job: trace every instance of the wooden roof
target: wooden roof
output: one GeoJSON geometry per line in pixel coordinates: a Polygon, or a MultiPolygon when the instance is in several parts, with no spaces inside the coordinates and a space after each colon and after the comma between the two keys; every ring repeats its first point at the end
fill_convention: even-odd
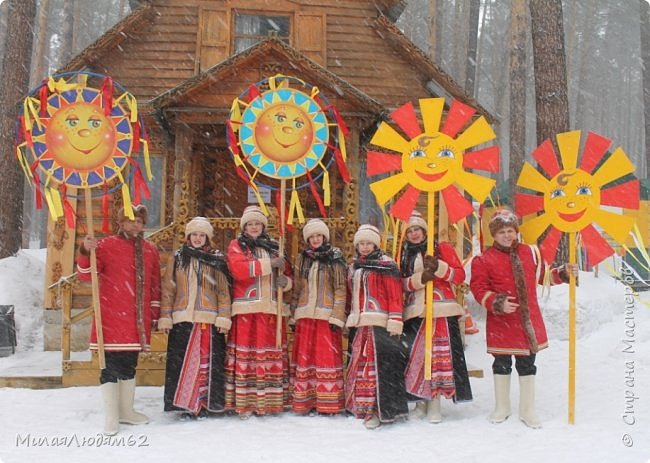
{"type": "MultiPolygon", "coordinates": [[[[203,73],[193,76],[149,101],[140,100],[139,105],[149,106],[154,100],[157,107],[162,108],[172,105],[178,95],[185,94],[193,89],[208,85],[207,79],[218,80],[224,76],[228,69],[236,68],[254,56],[258,57],[263,50],[269,49],[298,63],[302,70],[315,76],[321,82],[326,83],[336,92],[342,91],[354,99],[356,103],[370,112],[381,113],[386,111],[385,105],[398,104],[394,96],[383,104],[378,101],[379,93],[370,93],[349,75],[339,76],[312,61],[292,47],[278,40],[268,39],[241,53],[232,56],[203,73]]],[[[368,24],[404,62],[410,64],[416,73],[435,82],[448,95],[473,107],[491,123],[495,121],[495,117],[470,96],[466,95],[462,87],[458,84],[400,31],[393,22],[404,9],[404,0],[375,0],[374,5],[378,12],[377,18],[368,24]]],[[[144,0],[142,4],[93,43],[87,47],[58,72],[82,70],[87,67],[91,67],[116,48],[133,33],[141,33],[153,24],[156,11],[149,0],[144,0]]],[[[416,91],[410,95],[405,95],[407,99],[412,98],[420,92],[416,91]]]]}
{"type": "Polygon", "coordinates": [[[473,98],[467,95],[462,87],[461,87],[443,70],[436,64],[421,50],[409,39],[405,36],[393,22],[381,13],[375,21],[376,26],[380,29],[388,43],[399,50],[406,59],[422,72],[428,75],[440,85],[452,97],[468,105],[473,107],[491,123],[495,122],[495,118],[473,98]]]}
{"type": "Polygon", "coordinates": [[[153,15],[154,11],[149,2],[145,1],[143,3],[96,40],[95,42],[88,46],[57,72],[63,72],[78,71],[91,66],[105,54],[116,47],[127,38],[128,33],[137,29],[147,22],[153,15]]]}
{"type": "Polygon", "coordinates": [[[154,109],[161,110],[175,105],[188,99],[187,97],[229,77],[240,67],[245,67],[250,63],[256,63],[269,58],[284,60],[290,62],[300,76],[308,77],[310,82],[322,88],[327,87],[326,93],[340,98],[345,96],[346,100],[361,111],[380,115],[386,111],[380,103],[352,85],[313,61],[294,48],[277,38],[270,37],[249,48],[228,58],[205,71],[183,82],[150,101],[154,109]]]}

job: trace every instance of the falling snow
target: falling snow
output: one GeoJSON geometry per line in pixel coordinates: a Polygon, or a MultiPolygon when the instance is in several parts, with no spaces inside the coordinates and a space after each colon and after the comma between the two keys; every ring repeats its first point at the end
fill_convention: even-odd
{"type": "MultiPolygon", "coordinates": [[[[553,461],[559,463],[580,461],[642,463],[650,459],[650,435],[647,430],[650,419],[650,330],[646,329],[650,320],[650,293],[643,293],[630,305],[629,291],[606,273],[615,267],[610,263],[602,266],[599,279],[582,272],[577,293],[578,329],[576,383],[576,417],[574,426],[567,423],[568,344],[567,337],[567,287],[552,287],[550,296],[541,295],[551,346],[538,355],[537,408],[544,425],[539,431],[526,428],[517,418],[518,382],[512,384],[513,415],[504,423],[495,426],[486,420],[493,403],[489,356],[485,353],[484,320],[474,302],[470,307],[482,332],[468,338],[467,358],[470,369],[483,369],[485,378],[471,378],[474,402],[456,405],[445,399],[442,404],[443,422],[437,425],[415,420],[385,426],[369,432],[353,417],[301,417],[288,412],[279,417],[251,418],[245,422],[233,416],[212,417],[204,421],[180,422],[175,415],[162,412],[162,387],[137,387],[136,406],[150,417],[151,423],[144,426],[123,426],[121,432],[110,441],[100,436],[103,422],[99,387],[89,387],[41,390],[0,388],[2,411],[0,418],[0,462],[8,463],[29,461],[68,462],[87,461],[99,462],[132,461],[181,461],[189,456],[198,461],[212,461],[218,458],[228,461],[303,462],[307,457],[311,463],[332,462],[424,461],[437,455],[440,461],[500,463],[522,457],[526,463],[553,461]]],[[[0,358],[0,375],[58,375],[61,371],[60,352],[42,352],[42,311],[44,251],[31,251],[0,261],[0,304],[16,304],[19,347],[15,355],[0,358]]],[[[73,359],[89,358],[88,352],[74,353],[73,359]]]]}

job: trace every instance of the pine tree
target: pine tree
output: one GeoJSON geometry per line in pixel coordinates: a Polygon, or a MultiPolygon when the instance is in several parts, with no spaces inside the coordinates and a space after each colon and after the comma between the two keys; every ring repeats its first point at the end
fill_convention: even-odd
{"type": "Polygon", "coordinates": [[[14,144],[15,125],[19,109],[19,105],[29,89],[29,80],[33,35],[33,25],[35,20],[36,0],[7,0],[9,15],[5,52],[2,65],[2,85],[0,85],[0,104],[4,110],[0,113],[0,170],[2,177],[0,184],[0,252],[0,259],[12,255],[20,249],[22,241],[22,213],[24,180],[22,171],[15,159],[14,144]]]}

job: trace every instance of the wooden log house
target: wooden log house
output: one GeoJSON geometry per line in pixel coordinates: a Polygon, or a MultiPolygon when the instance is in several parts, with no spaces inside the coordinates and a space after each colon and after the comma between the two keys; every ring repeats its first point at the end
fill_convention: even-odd
{"type": "MultiPolygon", "coordinates": [[[[235,174],[226,141],[225,123],[233,100],[250,85],[278,73],[297,77],[319,88],[337,108],[351,131],[347,140],[348,166],[353,181],[344,185],[336,171],[331,173],[332,201],[327,220],[333,231],[333,242],[351,256],[353,235],[359,222],[376,222],[378,215],[365,178],[365,147],[380,121],[386,119],[391,110],[407,102],[433,96],[451,97],[471,106],[492,123],[494,118],[409,40],[394,24],[405,6],[400,0],[273,0],[147,0],[58,71],[88,71],[111,76],[136,97],[148,131],[155,180],[150,186],[154,197],[146,202],[150,212],[147,234],[159,247],[163,266],[171,251],[181,243],[185,223],[195,215],[208,216],[216,230],[216,245],[223,250],[239,230],[239,215],[248,202],[246,186],[235,174]]],[[[45,288],[45,350],[63,350],[63,386],[96,384],[98,380],[98,361],[71,360],[71,351],[86,350],[91,315],[91,286],[79,283],[73,272],[79,244],[87,232],[83,201],[73,202],[78,217],[75,230],[67,229],[63,220],[49,222],[45,288]]],[[[152,353],[143,354],[138,369],[138,384],[162,385],[164,374],[165,335],[154,334],[152,353]]],[[[307,218],[319,216],[316,204],[304,192],[300,194],[307,218]]],[[[96,236],[101,237],[102,208],[98,199],[93,209],[96,236]]],[[[301,241],[299,230],[288,238],[288,250],[295,256],[301,241]]],[[[444,236],[449,228],[443,213],[436,228],[444,236]]],[[[113,219],[121,202],[116,196],[110,203],[113,219]]],[[[271,216],[271,233],[277,225],[276,217],[271,216]]]]}

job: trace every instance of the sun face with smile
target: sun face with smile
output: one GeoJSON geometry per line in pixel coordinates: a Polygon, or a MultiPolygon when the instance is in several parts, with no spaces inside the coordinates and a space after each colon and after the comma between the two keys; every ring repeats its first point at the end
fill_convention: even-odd
{"type": "Polygon", "coordinates": [[[318,165],[327,151],[329,136],[328,122],[323,110],[313,97],[288,85],[271,89],[260,94],[247,105],[240,118],[231,116],[231,120],[237,125],[241,150],[245,160],[264,175],[278,179],[294,178],[310,171],[318,165]]]}
{"type": "Polygon", "coordinates": [[[300,107],[283,103],[272,105],[260,115],[255,130],[255,139],[260,150],[271,159],[278,162],[293,162],[305,155],[311,146],[313,139],[313,129],[310,119],[300,107]]]}
{"type": "Polygon", "coordinates": [[[565,232],[577,232],[592,222],[594,217],[594,207],[600,204],[600,189],[592,187],[595,183],[591,175],[579,169],[572,171],[564,171],[555,176],[549,183],[550,189],[545,195],[545,209],[558,217],[557,225],[559,229],[565,232]]]}
{"type": "Polygon", "coordinates": [[[103,110],[95,105],[84,103],[76,103],[55,113],[50,121],[46,137],[46,142],[54,158],[64,167],[79,170],[88,170],[105,163],[115,149],[115,128],[110,120],[104,115],[103,110]]]}
{"type": "Polygon", "coordinates": [[[87,86],[80,86],[74,89],[53,93],[48,97],[45,115],[30,122],[33,141],[33,156],[38,159],[39,177],[79,188],[89,188],[101,185],[118,176],[128,162],[133,146],[133,128],[124,98],[114,97],[108,116],[103,107],[104,102],[101,90],[87,86]]]}
{"type": "Polygon", "coordinates": [[[454,182],[458,171],[462,169],[462,154],[450,136],[440,133],[433,136],[423,135],[409,142],[409,149],[402,154],[402,169],[410,183],[420,190],[429,192],[442,190],[454,182]]]}
{"type": "Polygon", "coordinates": [[[616,213],[602,207],[609,206],[620,208],[639,209],[639,181],[632,176],[635,168],[621,148],[607,152],[612,141],[592,132],[588,132],[581,155],[581,130],[556,134],[559,157],[550,139],[544,142],[533,151],[532,156],[539,168],[525,162],[516,184],[524,190],[515,194],[515,205],[518,215],[526,218],[520,228],[525,242],[532,243],[541,238],[539,245],[544,261],[553,262],[563,233],[580,233],[580,240],[585,249],[590,265],[594,265],[615,252],[603,235],[603,230],[616,242],[624,242],[634,224],[634,218],[616,213]]]}
{"type": "Polygon", "coordinates": [[[499,168],[499,151],[497,146],[468,151],[468,149],[489,141],[497,137],[483,116],[473,120],[474,109],[456,100],[452,101],[442,125],[445,98],[419,99],[423,129],[421,128],[413,103],[407,103],[391,113],[391,117],[408,139],[384,121],[380,124],[370,143],[401,154],[401,156],[371,150],[367,150],[367,175],[371,176],[400,171],[369,185],[381,207],[393,198],[397,197],[389,212],[392,216],[404,221],[408,220],[421,192],[434,193],[440,191],[445,203],[451,222],[456,222],[473,212],[473,208],[458,188],[462,188],[467,193],[480,201],[485,199],[496,182],[492,179],[464,170],[468,168],[497,172],[499,168]]]}

